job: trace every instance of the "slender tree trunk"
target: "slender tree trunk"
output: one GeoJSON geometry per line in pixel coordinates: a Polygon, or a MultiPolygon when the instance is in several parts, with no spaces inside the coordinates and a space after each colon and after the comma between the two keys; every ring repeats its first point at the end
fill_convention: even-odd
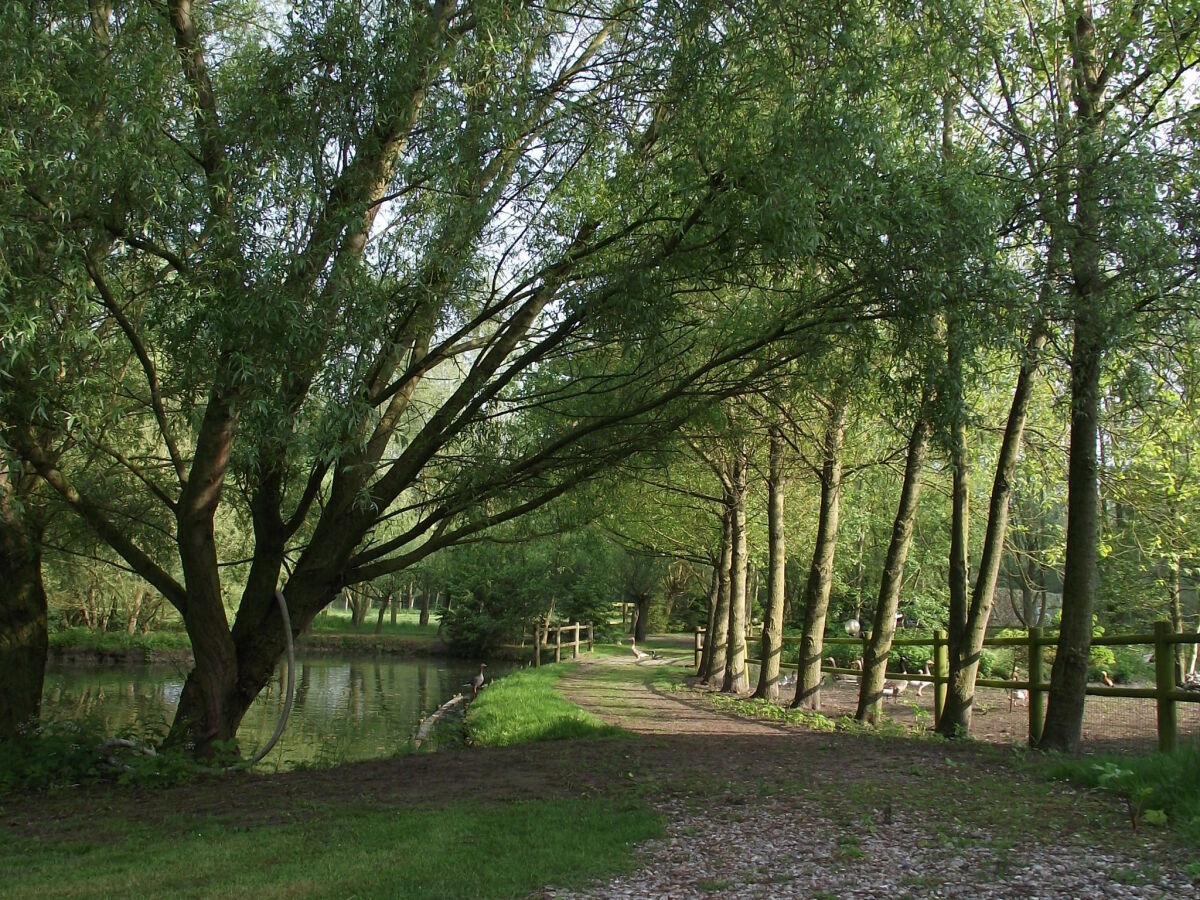
{"type": "Polygon", "coordinates": [[[819,710],[821,706],[820,690],[822,679],[823,640],[833,579],[835,554],[838,535],[842,473],[842,452],[846,426],[847,404],[844,398],[838,398],[832,408],[824,440],[819,517],[814,551],[805,593],[803,627],[796,692],[791,706],[819,710]]]}
{"type": "Polygon", "coordinates": [[[643,642],[647,639],[648,629],[649,610],[651,597],[649,593],[643,593],[636,596],[634,600],[635,605],[634,620],[634,640],[643,642]]]}
{"type": "Polygon", "coordinates": [[[143,589],[138,589],[135,594],[134,599],[126,625],[126,633],[132,635],[136,633],[137,629],[138,621],[143,603],[148,592],[143,589]]]}
{"type": "Polygon", "coordinates": [[[712,564],[712,572],[707,600],[707,617],[704,644],[697,673],[702,682],[707,682],[711,671],[711,644],[715,629],[718,598],[720,587],[720,562],[722,555],[722,551],[719,547],[717,555],[712,564]]]}
{"type": "Polygon", "coordinates": [[[1047,338],[1046,332],[1038,326],[1031,337],[1019,373],[1000,451],[989,506],[989,514],[978,574],[970,602],[958,634],[951,634],[949,653],[950,668],[946,704],[938,723],[938,732],[948,737],[968,735],[971,723],[975,685],[983,642],[993,606],[1008,521],[1012,479],[1015,470],[1041,352],[1047,338]]]}
{"type": "Polygon", "coordinates": [[[1074,335],[1071,363],[1071,424],[1068,475],[1068,502],[1062,616],[1044,729],[1038,748],[1076,753],[1082,732],[1098,563],[1099,521],[1098,455],[1101,369],[1105,344],[1102,305],[1104,293],[1099,242],[1100,202],[1097,167],[1102,153],[1101,66],[1096,54],[1094,26],[1088,14],[1079,13],[1072,38],[1072,93],[1076,111],[1075,217],[1067,244],[1072,271],[1074,315],[1074,335]]]}
{"type": "Polygon", "coordinates": [[[430,594],[432,590],[432,586],[427,582],[424,586],[419,603],[419,625],[422,627],[429,625],[430,613],[430,594]]]}
{"type": "Polygon", "coordinates": [[[782,433],[777,425],[771,425],[770,432],[768,494],[768,597],[762,630],[760,675],[754,696],[772,701],[777,699],[782,647],[786,557],[784,510],[785,479],[784,474],[784,443],[782,433]]]}
{"type": "Polygon", "coordinates": [[[745,693],[750,688],[746,663],[746,625],[745,606],[747,587],[747,562],[746,501],[748,466],[748,454],[743,447],[736,455],[731,481],[732,485],[733,513],[731,537],[730,601],[727,665],[721,691],[731,693],[745,693]]]}
{"type": "MultiPolygon", "coordinates": [[[[1172,631],[1176,633],[1183,633],[1185,629],[1183,618],[1182,593],[1182,560],[1177,559],[1170,563],[1169,598],[1170,619],[1172,626],[1172,631]]],[[[1175,644],[1174,649],[1174,663],[1175,681],[1177,685],[1182,683],[1186,664],[1186,649],[1184,644],[1175,644]]]]}
{"type": "Polygon", "coordinates": [[[1089,335],[1095,328],[1086,315],[1077,316],[1075,344],[1072,356],[1072,419],[1069,456],[1067,528],[1063,586],[1062,617],[1055,661],[1053,665],[1045,725],[1039,747],[1069,753],[1076,752],[1081,735],[1090,649],[1098,557],[1098,511],[1097,424],[1101,352],[1099,342],[1089,335]]]}
{"type": "Polygon", "coordinates": [[[392,595],[389,591],[383,598],[378,614],[374,632],[375,636],[381,634],[385,616],[389,608],[394,608],[392,595]]]}
{"type": "Polygon", "coordinates": [[[948,323],[948,381],[947,396],[950,408],[950,457],[952,476],[952,509],[950,543],[948,563],[948,593],[949,597],[948,634],[951,654],[961,659],[964,649],[969,601],[969,500],[970,468],[966,416],[966,400],[963,388],[964,373],[963,369],[961,324],[957,320],[957,315],[952,312],[948,323]]]}
{"type": "Polygon", "coordinates": [[[707,668],[702,683],[723,683],[728,661],[728,643],[730,600],[730,574],[732,563],[732,539],[733,519],[732,502],[727,502],[723,519],[723,526],[718,569],[718,590],[713,626],[707,634],[705,652],[708,658],[707,668]]]}
{"type": "Polygon", "coordinates": [[[898,610],[904,570],[915,524],[924,466],[931,429],[922,405],[922,414],[914,425],[907,448],[907,458],[900,499],[885,563],[870,641],[864,657],[858,706],[855,717],[859,721],[875,723],[879,717],[887,663],[896,628],[895,618],[898,610]]]}

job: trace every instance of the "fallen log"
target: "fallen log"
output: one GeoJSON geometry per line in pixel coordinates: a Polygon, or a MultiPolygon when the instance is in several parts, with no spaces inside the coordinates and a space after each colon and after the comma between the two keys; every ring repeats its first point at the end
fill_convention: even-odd
{"type": "Polygon", "coordinates": [[[418,749],[428,738],[434,726],[454,709],[466,702],[463,694],[456,694],[442,705],[433,713],[422,722],[414,738],[414,747],[418,749]]]}

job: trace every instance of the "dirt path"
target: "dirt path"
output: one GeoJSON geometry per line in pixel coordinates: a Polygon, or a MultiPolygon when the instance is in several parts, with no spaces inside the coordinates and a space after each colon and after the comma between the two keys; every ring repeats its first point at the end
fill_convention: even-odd
{"type": "Polygon", "coordinates": [[[813,731],[720,714],[697,690],[669,691],[654,686],[655,668],[682,664],[676,660],[641,660],[621,656],[584,658],[563,680],[562,689],[570,699],[607,722],[639,735],[625,759],[658,788],[655,803],[669,821],[667,836],[642,848],[642,867],[583,892],[546,890],[545,897],[628,898],[832,898],[1191,897],[1200,895],[1159,835],[1130,832],[1115,801],[1049,785],[1012,767],[999,749],[984,745],[813,731]]]}
{"type": "Polygon", "coordinates": [[[584,656],[560,682],[560,689],[569,699],[608,723],[641,735],[736,735],[747,736],[784,735],[795,729],[718,713],[701,697],[689,692],[668,691],[655,688],[650,680],[655,671],[691,669],[688,661],[669,656],[659,659],[637,660],[631,655],[614,657],[584,656]]]}

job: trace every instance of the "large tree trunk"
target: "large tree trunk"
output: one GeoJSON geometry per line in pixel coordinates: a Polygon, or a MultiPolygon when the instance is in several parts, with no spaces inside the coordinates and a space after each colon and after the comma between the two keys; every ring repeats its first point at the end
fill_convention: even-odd
{"type": "Polygon", "coordinates": [[[1067,243],[1073,281],[1074,331],[1071,364],[1071,424],[1068,477],[1068,502],[1061,624],[1044,729],[1038,748],[1073,753],[1078,749],[1082,729],[1096,587],[1098,579],[1099,504],[1098,461],[1100,376],[1105,345],[1102,303],[1105,291],[1101,269],[1100,230],[1100,200],[1097,168],[1103,151],[1101,130],[1103,126],[1101,64],[1096,55],[1094,25],[1087,14],[1079,14],[1072,37],[1072,96],[1076,110],[1075,218],[1067,243]]]}
{"type": "Polygon", "coordinates": [[[746,502],[748,467],[748,454],[743,447],[736,453],[731,480],[732,488],[732,511],[729,625],[727,643],[727,664],[721,691],[732,693],[743,693],[749,690],[749,683],[746,660],[746,625],[747,559],[746,502]]]}
{"type": "Polygon", "coordinates": [[[1074,753],[1078,748],[1082,727],[1092,631],[1092,618],[1097,577],[1098,551],[1098,468],[1097,451],[1101,347],[1094,335],[1095,327],[1087,315],[1079,315],[1076,321],[1076,333],[1072,359],[1072,415],[1069,457],[1066,550],[1064,565],[1062,615],[1056,656],[1052,669],[1046,720],[1039,748],[1074,753]]]}
{"type": "Polygon", "coordinates": [[[778,685],[782,648],[786,555],[784,513],[785,480],[784,475],[784,443],[782,433],[777,425],[771,425],[770,432],[768,491],[768,597],[762,630],[760,675],[754,696],[772,701],[778,699],[779,689],[778,685]]]}
{"type": "Polygon", "coordinates": [[[40,537],[11,502],[6,473],[0,471],[0,581],[5,592],[0,607],[0,740],[14,738],[21,726],[37,719],[39,715],[48,645],[46,596],[42,578],[40,537]]]}
{"type": "Polygon", "coordinates": [[[879,718],[887,662],[894,637],[904,570],[915,524],[924,465],[931,429],[922,405],[922,414],[914,425],[908,444],[906,465],[900,498],[885,563],[870,641],[864,657],[859,699],[855,719],[874,724],[879,718]]]}
{"type": "Polygon", "coordinates": [[[717,566],[718,589],[712,627],[706,635],[705,648],[705,666],[701,683],[723,683],[727,666],[730,599],[730,573],[732,562],[732,544],[733,512],[731,503],[727,503],[723,517],[723,526],[720,553],[717,566]]]}
{"type": "Polygon", "coordinates": [[[968,609],[962,617],[958,632],[951,631],[949,652],[950,670],[945,706],[938,723],[938,732],[948,737],[968,735],[971,724],[975,685],[982,646],[993,605],[1003,551],[1009,513],[1012,477],[1016,466],[1041,350],[1047,338],[1046,332],[1039,326],[1031,337],[1019,372],[996,468],[980,565],[968,609]]]}
{"type": "Polygon", "coordinates": [[[844,398],[838,398],[833,406],[824,441],[820,505],[815,546],[805,593],[803,626],[796,691],[792,706],[817,710],[821,709],[820,690],[822,679],[823,640],[832,584],[839,523],[842,470],[842,452],[846,426],[847,404],[844,398]]]}

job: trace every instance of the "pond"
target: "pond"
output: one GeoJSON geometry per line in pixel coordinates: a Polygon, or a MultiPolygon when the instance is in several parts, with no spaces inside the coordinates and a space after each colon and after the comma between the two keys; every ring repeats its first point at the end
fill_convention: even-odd
{"type": "MultiPolygon", "coordinates": [[[[331,656],[322,655],[296,659],[295,702],[281,741],[261,763],[261,768],[278,769],[389,757],[408,747],[422,719],[464,688],[479,667],[463,660],[331,656]]],[[[179,666],[153,665],[125,666],[50,663],[46,674],[42,713],[43,721],[95,720],[107,735],[163,734],[173,717],[187,672],[179,666]]],[[[248,758],[271,737],[281,715],[285,682],[282,667],[247,713],[237,736],[243,754],[248,758]]],[[[503,671],[501,666],[488,666],[489,679],[503,671]]]]}

